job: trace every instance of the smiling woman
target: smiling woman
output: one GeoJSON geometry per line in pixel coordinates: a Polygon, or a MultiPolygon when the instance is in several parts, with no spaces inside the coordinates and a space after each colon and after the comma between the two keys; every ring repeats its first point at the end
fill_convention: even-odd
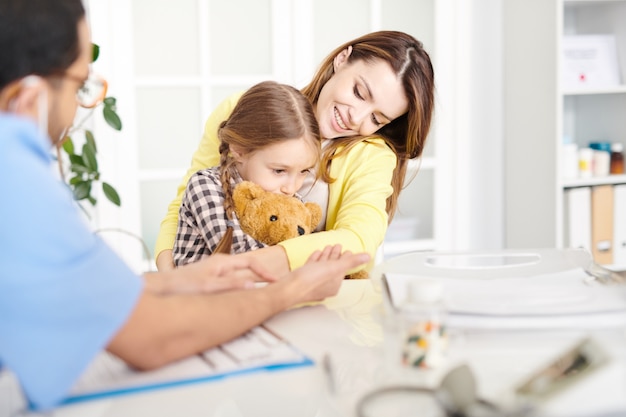
{"type": "MultiPolygon", "coordinates": [[[[301,90],[313,104],[324,142],[324,149],[318,171],[322,180],[299,191],[306,201],[316,202],[323,208],[325,215],[324,231],[288,240],[279,245],[249,252],[250,257],[262,257],[272,265],[275,273],[284,273],[303,264],[312,252],[328,244],[339,243],[345,250],[370,253],[373,257],[384,238],[388,223],[394,214],[400,192],[403,186],[408,161],[421,156],[429,130],[434,106],[434,73],[430,59],[421,42],[404,32],[382,31],[368,34],[341,45],[328,55],[309,84],[301,90]]],[[[155,251],[158,268],[163,269],[172,268],[172,249],[182,195],[190,176],[200,169],[217,165],[219,158],[217,133],[219,124],[228,117],[239,98],[238,94],[224,101],[208,119],[202,141],[194,156],[192,165],[178,189],[178,195],[169,206],[168,213],[162,224],[155,251]]]]}

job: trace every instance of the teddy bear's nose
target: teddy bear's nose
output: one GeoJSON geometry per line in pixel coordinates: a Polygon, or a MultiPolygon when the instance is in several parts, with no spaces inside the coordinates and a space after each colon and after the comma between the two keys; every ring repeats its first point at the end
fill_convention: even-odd
{"type": "Polygon", "coordinates": [[[297,227],[298,233],[299,235],[303,235],[305,234],[305,230],[300,226],[297,227]]]}

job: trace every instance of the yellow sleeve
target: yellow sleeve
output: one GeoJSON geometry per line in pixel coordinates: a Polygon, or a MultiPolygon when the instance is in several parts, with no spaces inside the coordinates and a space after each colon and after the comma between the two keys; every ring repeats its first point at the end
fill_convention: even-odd
{"type": "Polygon", "coordinates": [[[386,200],[393,192],[391,181],[397,158],[394,152],[379,139],[359,143],[347,154],[333,160],[331,167],[331,177],[336,179],[329,187],[329,201],[326,231],[301,236],[280,243],[285,249],[292,270],[304,264],[312,252],[333,244],[341,244],[343,249],[355,252],[368,252],[373,259],[365,269],[371,269],[377,249],[382,243],[387,229],[388,217],[386,210],[386,200]]]}
{"type": "Polygon", "coordinates": [[[225,99],[210,115],[205,125],[203,136],[197,149],[194,153],[192,157],[191,165],[178,187],[176,196],[169,205],[165,218],[162,220],[159,232],[156,241],[154,257],[156,259],[161,252],[165,250],[171,250],[174,244],[177,228],[179,209],[182,201],[182,197],[187,185],[189,178],[197,171],[210,167],[219,165],[219,141],[217,134],[220,123],[229,117],[243,92],[239,92],[225,99]]]}

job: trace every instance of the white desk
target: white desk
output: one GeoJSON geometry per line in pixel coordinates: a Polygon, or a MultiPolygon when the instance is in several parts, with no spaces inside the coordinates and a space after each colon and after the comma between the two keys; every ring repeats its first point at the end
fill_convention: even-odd
{"type": "MultiPolygon", "coordinates": [[[[86,402],[60,408],[48,415],[58,417],[180,416],[224,417],[293,416],[329,417],[334,416],[349,417],[355,403],[362,393],[380,383],[396,377],[390,366],[390,355],[385,354],[382,297],[369,280],[344,281],[339,294],[320,305],[302,307],[281,314],[268,322],[268,326],[286,338],[320,364],[324,354],[329,352],[335,365],[336,395],[329,394],[327,381],[320,365],[273,372],[264,372],[232,377],[222,380],[86,402]]],[[[480,393],[487,398],[498,398],[507,388],[585,333],[581,332],[543,332],[531,335],[519,332],[499,333],[482,331],[458,334],[452,338],[448,365],[467,361],[476,375],[480,393]]],[[[602,412],[621,410],[626,415],[626,337],[623,331],[597,334],[601,340],[610,342],[610,352],[615,358],[610,366],[558,396],[545,406],[546,415],[567,417],[598,415],[602,412]]],[[[413,380],[433,384],[442,372],[429,374],[414,374],[413,380]]]]}

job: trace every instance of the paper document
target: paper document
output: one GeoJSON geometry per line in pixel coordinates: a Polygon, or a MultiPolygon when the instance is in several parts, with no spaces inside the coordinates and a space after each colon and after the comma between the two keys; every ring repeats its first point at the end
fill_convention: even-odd
{"type": "Polygon", "coordinates": [[[200,382],[215,380],[233,375],[265,370],[273,370],[310,365],[314,362],[287,342],[263,326],[259,326],[240,337],[203,353],[167,366],[155,371],[139,372],[130,368],[123,361],[112,355],[105,352],[98,356],[73,388],[64,403],[65,404],[111,396],[200,382]]]}
{"type": "Polygon", "coordinates": [[[406,300],[409,281],[417,279],[436,279],[444,284],[445,301],[449,314],[449,325],[456,327],[560,327],[617,326],[626,324],[626,288],[603,285],[591,280],[581,269],[573,269],[560,272],[523,277],[502,278],[498,279],[427,277],[411,274],[387,273],[383,278],[391,305],[398,310],[406,300]]]}
{"type": "Polygon", "coordinates": [[[614,35],[569,35],[562,38],[561,42],[562,48],[561,83],[564,88],[580,89],[591,88],[605,88],[616,87],[620,85],[620,75],[619,62],[617,56],[616,40],[614,35]]]}

